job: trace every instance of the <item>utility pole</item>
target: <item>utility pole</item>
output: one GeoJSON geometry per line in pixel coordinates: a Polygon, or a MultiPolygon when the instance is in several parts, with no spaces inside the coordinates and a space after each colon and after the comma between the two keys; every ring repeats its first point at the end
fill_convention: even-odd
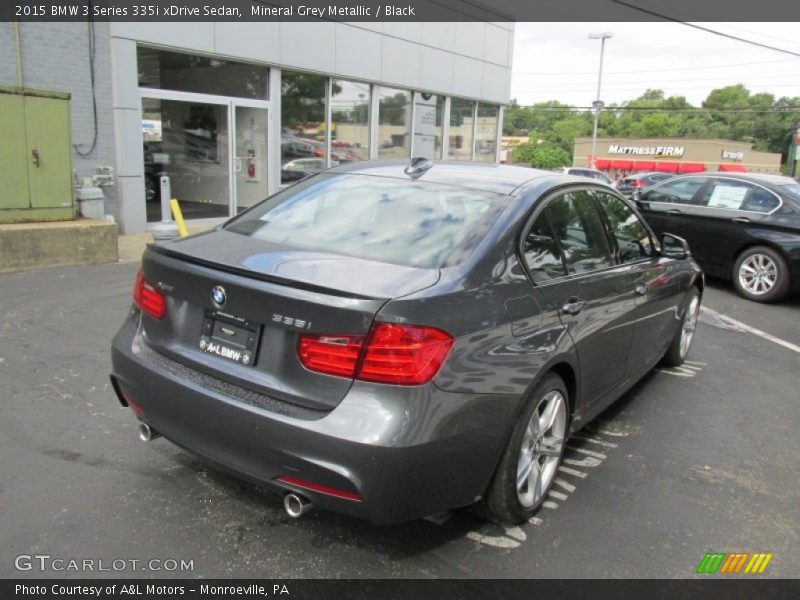
{"type": "Polygon", "coordinates": [[[592,141],[591,161],[590,168],[595,168],[596,160],[596,146],[599,115],[604,105],[600,98],[602,77],[605,41],[615,35],[611,32],[605,32],[601,33],[589,33],[589,39],[601,39],[601,45],[600,60],[596,99],[593,103],[594,111],[594,123],[592,141]]]}

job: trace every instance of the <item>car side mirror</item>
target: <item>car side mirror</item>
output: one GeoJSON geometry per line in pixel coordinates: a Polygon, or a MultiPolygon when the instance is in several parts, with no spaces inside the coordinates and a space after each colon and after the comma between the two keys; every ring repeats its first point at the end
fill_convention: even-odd
{"type": "Polygon", "coordinates": [[[661,253],[664,257],[679,259],[685,259],[691,256],[691,252],[688,242],[682,238],[665,232],[661,237],[661,253]]]}

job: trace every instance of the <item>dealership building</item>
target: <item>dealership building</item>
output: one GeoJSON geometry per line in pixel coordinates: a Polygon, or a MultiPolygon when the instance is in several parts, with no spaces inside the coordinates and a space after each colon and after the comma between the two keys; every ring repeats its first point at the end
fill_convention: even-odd
{"type": "MultiPolygon", "coordinates": [[[[770,173],[780,173],[781,154],[756,151],[751,143],[714,139],[660,138],[598,138],[596,142],[596,155],[594,167],[612,174],[648,171],[658,171],[670,173],[692,173],[708,171],[770,173]]],[[[592,137],[575,138],[573,165],[585,167],[590,165],[592,156],[592,137]]]]}
{"type": "Polygon", "coordinates": [[[100,187],[103,198],[102,212],[116,219],[123,233],[143,232],[160,220],[160,175],[168,175],[172,197],[179,199],[186,218],[198,224],[214,223],[247,208],[290,182],[329,166],[365,159],[405,159],[420,155],[438,159],[497,162],[503,105],[509,101],[514,23],[468,22],[280,22],[188,22],[0,23],[0,101],[20,109],[17,117],[2,125],[4,133],[3,151],[36,178],[57,162],[63,173],[44,182],[60,189],[42,194],[42,182],[20,179],[20,193],[0,208],[0,221],[62,219],[69,197],[82,186],[100,187]],[[39,106],[32,97],[53,99],[53,106],[39,106]],[[30,167],[31,144],[36,146],[36,165],[30,167]],[[72,173],[67,184],[63,172],[72,173]]]}

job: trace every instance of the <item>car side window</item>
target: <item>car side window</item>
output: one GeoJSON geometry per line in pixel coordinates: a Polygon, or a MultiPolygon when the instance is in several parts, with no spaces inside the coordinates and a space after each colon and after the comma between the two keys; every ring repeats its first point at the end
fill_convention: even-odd
{"type": "Polygon", "coordinates": [[[715,179],[710,186],[707,187],[698,201],[699,205],[711,208],[717,208],[733,210],[740,210],[748,194],[753,191],[754,187],[750,184],[745,182],[731,179],[715,179]]]}
{"type": "Polygon", "coordinates": [[[647,191],[643,198],[650,202],[678,203],[679,204],[691,204],[694,196],[708,179],[698,177],[696,178],[689,178],[662,184],[647,191]]]}
{"type": "Polygon", "coordinates": [[[761,187],[755,187],[747,197],[742,206],[741,210],[753,212],[766,213],[770,212],[779,206],[780,202],[779,198],[771,192],[761,187]]]}
{"type": "Polygon", "coordinates": [[[595,192],[597,199],[610,228],[612,234],[616,240],[619,254],[618,258],[620,263],[627,263],[650,257],[652,253],[652,241],[649,232],[643,222],[624,201],[610,194],[595,192]]]}
{"type": "Polygon", "coordinates": [[[593,200],[587,191],[567,192],[548,203],[547,210],[560,245],[569,274],[581,274],[612,266],[605,233],[593,200]]]}
{"type": "Polygon", "coordinates": [[[543,211],[536,219],[523,240],[523,253],[524,261],[535,282],[541,282],[556,278],[565,276],[566,272],[560,248],[546,211],[543,211]]]}

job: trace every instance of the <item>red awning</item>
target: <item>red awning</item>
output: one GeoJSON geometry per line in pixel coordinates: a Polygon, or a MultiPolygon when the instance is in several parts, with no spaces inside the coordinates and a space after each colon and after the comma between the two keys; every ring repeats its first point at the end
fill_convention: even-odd
{"type": "Polygon", "coordinates": [[[676,162],[658,161],[655,164],[655,170],[660,172],[677,173],[680,164],[676,162]]]}
{"type": "Polygon", "coordinates": [[[651,171],[654,169],[655,163],[654,161],[634,161],[633,165],[633,169],[636,170],[647,171],[651,171]]]}
{"type": "Polygon", "coordinates": [[[748,172],[748,169],[744,166],[740,164],[723,163],[719,165],[719,172],[748,172]]]}
{"type": "Polygon", "coordinates": [[[611,168],[610,167],[610,163],[611,161],[607,159],[596,159],[595,164],[595,168],[599,170],[603,170],[611,168]]]}
{"type": "Polygon", "coordinates": [[[702,163],[680,163],[678,173],[696,173],[705,171],[705,165],[702,163]]]}
{"type": "Polygon", "coordinates": [[[615,169],[633,169],[633,161],[617,160],[610,160],[610,168],[615,169]]]}

